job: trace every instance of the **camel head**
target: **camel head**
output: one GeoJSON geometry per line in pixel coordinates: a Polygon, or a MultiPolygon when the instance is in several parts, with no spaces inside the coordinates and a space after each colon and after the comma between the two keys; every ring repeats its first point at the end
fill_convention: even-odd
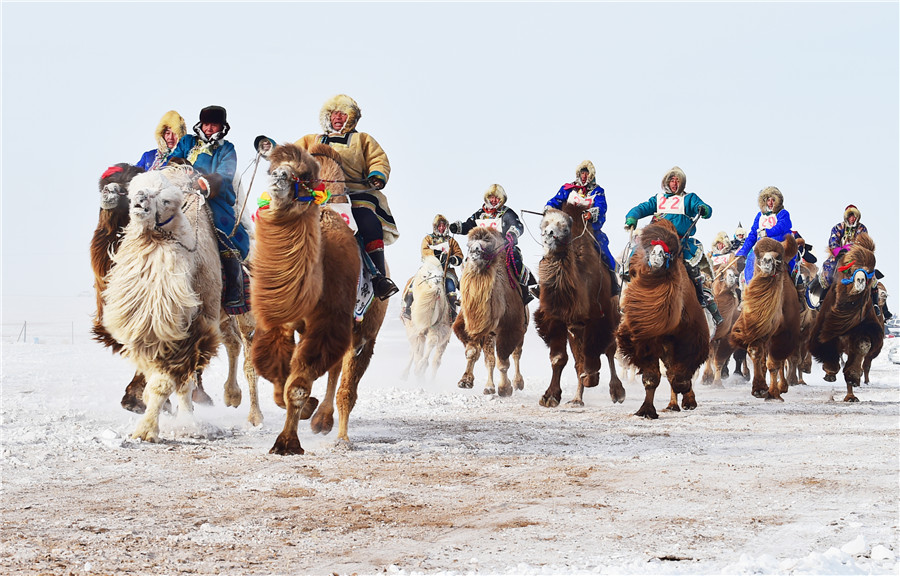
{"type": "Polygon", "coordinates": [[[884,307],[887,301],[888,293],[885,286],[879,281],[876,286],[877,292],[877,302],[879,306],[884,307]]]}
{"type": "Polygon", "coordinates": [[[857,295],[868,289],[874,288],[878,283],[874,273],[875,267],[874,243],[866,233],[858,236],[856,242],[849,251],[842,253],[837,260],[833,281],[836,287],[845,287],[851,296],[857,295]]]}
{"type": "Polygon", "coordinates": [[[723,279],[725,284],[728,289],[733,289],[738,287],[739,281],[739,277],[737,272],[733,268],[729,268],[724,272],[723,279]]]}
{"type": "Polygon", "coordinates": [[[147,228],[152,228],[166,223],[179,213],[184,202],[184,188],[189,186],[190,177],[179,169],[168,169],[148,172],[135,176],[129,184],[128,189],[128,196],[130,204],[130,217],[147,228]]]}
{"type": "Polygon", "coordinates": [[[769,277],[775,276],[779,270],[783,269],[785,262],[784,246],[776,240],[768,237],[759,239],[754,247],[756,260],[754,276],[769,277]]]}
{"type": "Polygon", "coordinates": [[[469,232],[467,242],[467,266],[472,266],[476,270],[480,272],[490,267],[493,262],[499,257],[503,257],[502,253],[505,242],[499,231],[484,227],[475,227],[469,232]]]}
{"type": "Polygon", "coordinates": [[[673,224],[664,218],[647,225],[641,232],[639,243],[646,256],[646,262],[650,272],[655,273],[660,272],[665,273],[673,263],[677,263],[682,252],[680,240],[673,224]]]}
{"type": "Polygon", "coordinates": [[[125,163],[118,163],[108,168],[101,177],[98,185],[101,196],[101,210],[112,210],[118,208],[127,211],[128,204],[127,191],[128,184],[133,177],[145,171],[141,168],[125,163]]]}
{"type": "Polygon", "coordinates": [[[541,236],[545,256],[565,248],[571,239],[573,218],[563,212],[552,208],[548,208],[543,217],[540,224],[541,236]]]}
{"type": "Polygon", "coordinates": [[[272,210],[286,209],[292,204],[298,190],[302,190],[300,196],[307,195],[306,190],[316,186],[319,175],[319,166],[314,157],[302,148],[293,144],[284,144],[275,147],[270,153],[269,184],[266,190],[271,198],[271,206],[272,210]]]}

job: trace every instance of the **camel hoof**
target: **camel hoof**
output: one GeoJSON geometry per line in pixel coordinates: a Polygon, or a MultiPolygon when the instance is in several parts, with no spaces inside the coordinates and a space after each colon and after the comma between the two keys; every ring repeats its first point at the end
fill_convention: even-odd
{"type": "Polygon", "coordinates": [[[843,401],[852,403],[855,402],[859,402],[859,399],[853,395],[846,395],[843,401]]]}
{"type": "Polygon", "coordinates": [[[202,405],[213,406],[214,404],[212,399],[205,391],[202,387],[198,387],[193,390],[192,395],[192,401],[196,404],[202,405]]]}
{"type": "Polygon", "coordinates": [[[275,443],[269,452],[270,454],[285,455],[303,455],[304,451],[300,444],[299,439],[296,435],[285,439],[283,435],[279,435],[275,443]]]}
{"type": "Polygon", "coordinates": [[[503,397],[508,397],[512,396],[513,392],[513,388],[511,385],[504,387],[499,387],[497,391],[498,396],[503,397]]]}
{"type": "Polygon", "coordinates": [[[121,400],[121,406],[127,410],[137,414],[144,414],[146,410],[146,406],[141,398],[134,397],[126,393],[121,400]]]}
{"type": "Polygon", "coordinates": [[[468,382],[464,380],[460,380],[457,387],[465,389],[469,389],[473,388],[473,382],[468,382]]]}
{"type": "Polygon", "coordinates": [[[835,382],[836,380],[836,375],[832,374],[826,374],[824,377],[824,381],[829,382],[835,382]]]}
{"type": "Polygon", "coordinates": [[[327,417],[323,414],[318,414],[310,420],[310,426],[313,433],[327,435],[333,429],[334,419],[332,414],[327,415],[327,417]]]}
{"type": "Polygon", "coordinates": [[[658,419],[658,415],[655,410],[651,412],[642,409],[635,413],[635,415],[643,418],[653,420],[658,419]]]}
{"type": "Polygon", "coordinates": [[[524,388],[524,378],[520,378],[515,380],[515,388],[520,391],[525,389],[524,388]]]}
{"type": "Polygon", "coordinates": [[[539,405],[543,407],[554,408],[559,405],[559,399],[552,397],[548,397],[544,396],[539,401],[539,405]]]}
{"type": "Polygon", "coordinates": [[[697,406],[696,402],[692,402],[694,403],[682,403],[682,408],[685,410],[693,410],[697,408],[697,406]]]}
{"type": "Polygon", "coordinates": [[[664,409],[667,411],[676,412],[680,412],[681,410],[677,403],[672,403],[674,404],[670,404],[664,409]]]}
{"type": "Polygon", "coordinates": [[[574,399],[567,402],[567,406],[578,407],[582,407],[584,406],[584,402],[582,400],[574,399]]]}
{"type": "Polygon", "coordinates": [[[624,387],[620,386],[618,389],[610,391],[610,397],[613,403],[623,403],[626,397],[626,393],[624,387]]]}
{"type": "Polygon", "coordinates": [[[753,396],[759,398],[766,398],[768,394],[768,391],[764,389],[760,390],[753,390],[752,393],[753,396]]]}
{"type": "Polygon", "coordinates": [[[260,410],[256,409],[257,410],[251,409],[248,415],[248,421],[253,427],[257,427],[261,426],[264,420],[263,414],[260,410]]]}
{"type": "Polygon", "coordinates": [[[775,396],[767,393],[764,397],[765,402],[766,401],[777,401],[784,402],[783,398],[779,396],[775,396]]]}
{"type": "Polygon", "coordinates": [[[318,399],[313,396],[308,397],[301,410],[300,415],[300,419],[303,420],[309,419],[315,411],[319,403],[318,399]]]}
{"type": "Polygon", "coordinates": [[[495,394],[495,389],[492,387],[485,387],[483,391],[484,396],[485,395],[491,395],[495,394]]]}

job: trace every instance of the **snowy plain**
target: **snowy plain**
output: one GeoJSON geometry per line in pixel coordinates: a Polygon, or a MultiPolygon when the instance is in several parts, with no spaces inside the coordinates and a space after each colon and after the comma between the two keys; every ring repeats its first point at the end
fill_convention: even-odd
{"type": "MultiPolygon", "coordinates": [[[[669,386],[661,385],[655,398],[660,420],[648,421],[633,416],[644,396],[640,381],[625,381],[627,401],[613,405],[606,390],[604,366],[600,387],[585,391],[585,407],[540,408],[537,403],[551,377],[547,349],[530,327],[522,363],[526,389],[504,399],[480,393],[486,369],[479,362],[474,390],[455,386],[463,368],[463,347],[453,338],[435,381],[399,380],[409,348],[393,301],[350,421],[350,445],[336,443],[336,434],[317,436],[301,421],[303,456],[281,457],[267,454],[283,424],[284,412],[273,403],[270,383],[259,380],[264,424],[255,428],[247,424],[246,382],[240,377],[245,402],[237,409],[224,407],[221,384],[226,374],[224,347],[203,378],[215,406],[198,406],[192,416],[163,416],[158,445],[129,440],[138,417],[118,405],[133,366],[88,338],[93,296],[66,298],[3,298],[2,356],[0,574],[526,574],[898,574],[900,549],[900,367],[887,359],[897,340],[889,340],[873,367],[871,383],[856,390],[859,404],[843,404],[844,384],[824,382],[821,367],[815,364],[805,386],[792,387],[782,404],[751,397],[750,384],[733,375],[718,389],[694,382],[699,408],[689,412],[665,412],[669,386]]],[[[563,379],[563,402],[574,396],[574,370],[568,367],[563,379]]],[[[321,398],[325,383],[317,382],[313,394],[321,398]]]]}

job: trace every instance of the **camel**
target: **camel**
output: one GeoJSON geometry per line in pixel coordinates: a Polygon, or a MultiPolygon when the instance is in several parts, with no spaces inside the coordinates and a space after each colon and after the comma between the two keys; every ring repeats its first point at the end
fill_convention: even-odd
{"type": "Polygon", "coordinates": [[[661,381],[660,360],[664,364],[672,392],[667,410],[679,410],[676,394],[682,394],[682,408],[689,410],[697,407],[691,378],[707,358],[709,350],[709,331],[705,314],[698,301],[695,289],[682,262],[681,243],[673,224],[664,218],[646,225],[641,232],[636,250],[628,262],[629,286],[622,304],[623,316],[616,335],[618,345],[627,360],[640,370],[645,390],[645,399],[635,415],[650,419],[658,419],[658,414],[653,403],[656,389],[661,381]]]}
{"type": "Polygon", "coordinates": [[[760,238],[753,247],[756,259],[753,278],[743,293],[742,311],[731,332],[730,343],[735,347],[747,350],[753,364],[752,394],[760,398],[783,401],[781,394],[789,391],[785,371],[785,361],[799,349],[800,329],[800,304],[786,264],[797,254],[797,242],[791,234],[785,234],[783,242],[767,237],[760,238]],[[766,386],[766,370],[769,374],[769,387],[766,386]]]}
{"type": "Polygon", "coordinates": [[[809,350],[809,339],[818,311],[810,305],[806,297],[810,281],[815,278],[819,268],[813,263],[809,263],[799,258],[799,268],[795,285],[800,305],[800,332],[798,349],[788,359],[788,369],[787,376],[788,386],[805,385],[803,374],[811,372],[812,359],[809,350]]]}
{"type": "MultiPolygon", "coordinates": [[[[251,303],[258,323],[251,353],[253,363],[260,375],[273,383],[275,403],[287,410],[285,423],[270,452],[279,455],[304,454],[298,435],[299,419],[311,418],[312,431],[326,433],[333,427],[334,400],[336,393],[339,415],[338,439],[349,443],[348,430],[349,415],[356,402],[358,383],[367,368],[374,350],[375,339],[385,316],[387,303],[376,299],[359,323],[353,319],[361,267],[359,247],[351,229],[339,213],[319,204],[324,198],[321,184],[328,183],[333,194],[342,194],[344,175],[335,152],[326,145],[313,145],[308,152],[292,143],[275,147],[270,154],[270,206],[258,214],[252,258],[254,269],[251,303]],[[320,405],[311,394],[313,382],[327,372],[329,376],[325,401],[320,405]],[[338,375],[341,379],[340,390],[336,390],[338,375]]],[[[345,203],[346,196],[336,196],[345,203]]]]}
{"type": "Polygon", "coordinates": [[[723,373],[727,373],[727,364],[734,350],[728,339],[733,326],[739,315],[739,304],[737,292],[739,285],[738,272],[733,268],[721,268],[722,272],[713,282],[713,294],[723,321],[716,328],[710,341],[709,354],[701,380],[702,384],[710,384],[716,387],[722,387],[722,381],[723,373]]]}
{"type": "MultiPolygon", "coordinates": [[[[112,258],[121,243],[124,228],[130,221],[127,186],[133,177],[144,172],[141,168],[125,163],[118,163],[106,170],[100,180],[101,205],[99,217],[90,248],[92,269],[95,277],[95,288],[97,307],[92,329],[94,339],[118,354],[121,350],[121,344],[114,340],[105,329],[102,322],[103,306],[101,295],[106,286],[105,278],[112,265],[112,258]]],[[[255,325],[251,312],[232,317],[225,314],[223,310],[220,314],[221,322],[220,327],[228,354],[228,374],[224,387],[225,406],[236,407],[241,404],[242,394],[237,381],[237,363],[242,348],[249,351],[249,340],[255,325]]],[[[146,381],[142,372],[136,371],[120,402],[124,409],[143,415],[146,408],[142,398],[146,381]]],[[[242,368],[249,385],[251,405],[247,420],[255,427],[263,422],[256,389],[257,377],[247,354],[242,368]]],[[[193,402],[203,404],[212,404],[212,400],[203,389],[201,375],[198,374],[192,398],[193,402]]],[[[171,411],[170,404],[167,399],[164,407],[171,411]]]]}
{"type": "Polygon", "coordinates": [[[453,326],[454,333],[464,346],[467,364],[464,372],[458,384],[459,388],[472,388],[474,384],[473,366],[483,350],[488,375],[483,393],[488,395],[496,393],[493,375],[495,365],[500,372],[496,392],[501,397],[513,395],[513,387],[519,390],[524,389],[524,382],[519,366],[524,338],[529,319],[527,308],[524,304],[518,284],[506,267],[506,243],[499,231],[485,227],[476,227],[469,232],[467,238],[467,258],[464,264],[461,281],[462,303],[460,312],[453,326]],[[515,374],[513,380],[509,380],[510,356],[515,364],[515,374]]]}
{"type": "Polygon", "coordinates": [[[159,439],[159,412],[172,392],[178,394],[180,410],[193,412],[191,397],[195,384],[195,374],[205,368],[220,344],[221,275],[215,232],[210,211],[199,194],[186,193],[192,185],[190,174],[180,168],[169,168],[136,175],[129,184],[130,219],[102,291],[104,328],[121,347],[121,354],[133,362],[147,382],[142,395],[147,409],[132,434],[133,438],[153,442],[159,439]]]}
{"type": "Polygon", "coordinates": [[[612,296],[611,278],[594,245],[595,239],[583,217],[584,209],[566,202],[560,210],[548,208],[540,224],[544,255],[539,265],[540,291],[540,305],[534,316],[535,325],[539,334],[549,348],[552,374],[550,383],[539,402],[542,407],[557,407],[561,399],[561,374],[568,361],[566,350],[567,341],[574,357],[578,384],[576,395],[568,404],[583,407],[583,388],[598,386],[602,355],[606,355],[610,370],[609,391],[613,403],[622,403],[625,398],[625,390],[615,370],[615,332],[620,320],[618,298],[612,296]]]}
{"type": "MultiPolygon", "coordinates": [[[[884,326],[887,320],[885,317],[885,312],[887,309],[887,303],[888,293],[886,288],[883,283],[877,282],[874,291],[874,299],[878,307],[876,311],[876,316],[879,320],[882,326],[882,330],[884,330],[884,326]]],[[[873,358],[867,355],[863,363],[864,382],[866,385],[870,383],[869,375],[873,358]]]]}
{"type": "Polygon", "coordinates": [[[826,293],[811,333],[809,347],[813,357],[823,365],[826,382],[834,382],[840,367],[841,354],[848,355],[842,372],[848,389],[844,402],[859,402],[853,391],[853,387],[859,386],[865,362],[877,357],[883,345],[884,326],[877,316],[873,300],[875,261],[875,245],[868,233],[858,235],[851,249],[840,252],[837,257],[834,280],[826,293]]]}
{"type": "Polygon", "coordinates": [[[423,259],[423,263],[412,279],[409,289],[413,291],[414,297],[410,312],[410,320],[403,319],[411,349],[410,359],[401,377],[406,380],[412,367],[415,366],[415,374],[420,377],[424,375],[431,357],[431,368],[430,377],[434,379],[450,339],[451,333],[450,306],[445,293],[445,271],[439,260],[433,256],[428,256],[423,259]]]}

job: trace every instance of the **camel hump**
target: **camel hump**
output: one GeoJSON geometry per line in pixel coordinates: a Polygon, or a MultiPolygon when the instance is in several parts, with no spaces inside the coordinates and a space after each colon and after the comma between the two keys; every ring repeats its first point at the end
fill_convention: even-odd
{"type": "Polygon", "coordinates": [[[783,258],[784,262],[790,262],[798,253],[798,248],[796,240],[792,233],[786,233],[781,243],[784,248],[784,256],[783,258]]]}
{"type": "Polygon", "coordinates": [[[873,239],[866,233],[862,233],[856,237],[855,243],[861,247],[873,252],[875,251],[875,244],[873,239]]]}
{"type": "Polygon", "coordinates": [[[326,157],[332,160],[342,166],[342,161],[340,156],[336,150],[327,144],[315,142],[308,147],[308,153],[315,157],[326,157]]]}

